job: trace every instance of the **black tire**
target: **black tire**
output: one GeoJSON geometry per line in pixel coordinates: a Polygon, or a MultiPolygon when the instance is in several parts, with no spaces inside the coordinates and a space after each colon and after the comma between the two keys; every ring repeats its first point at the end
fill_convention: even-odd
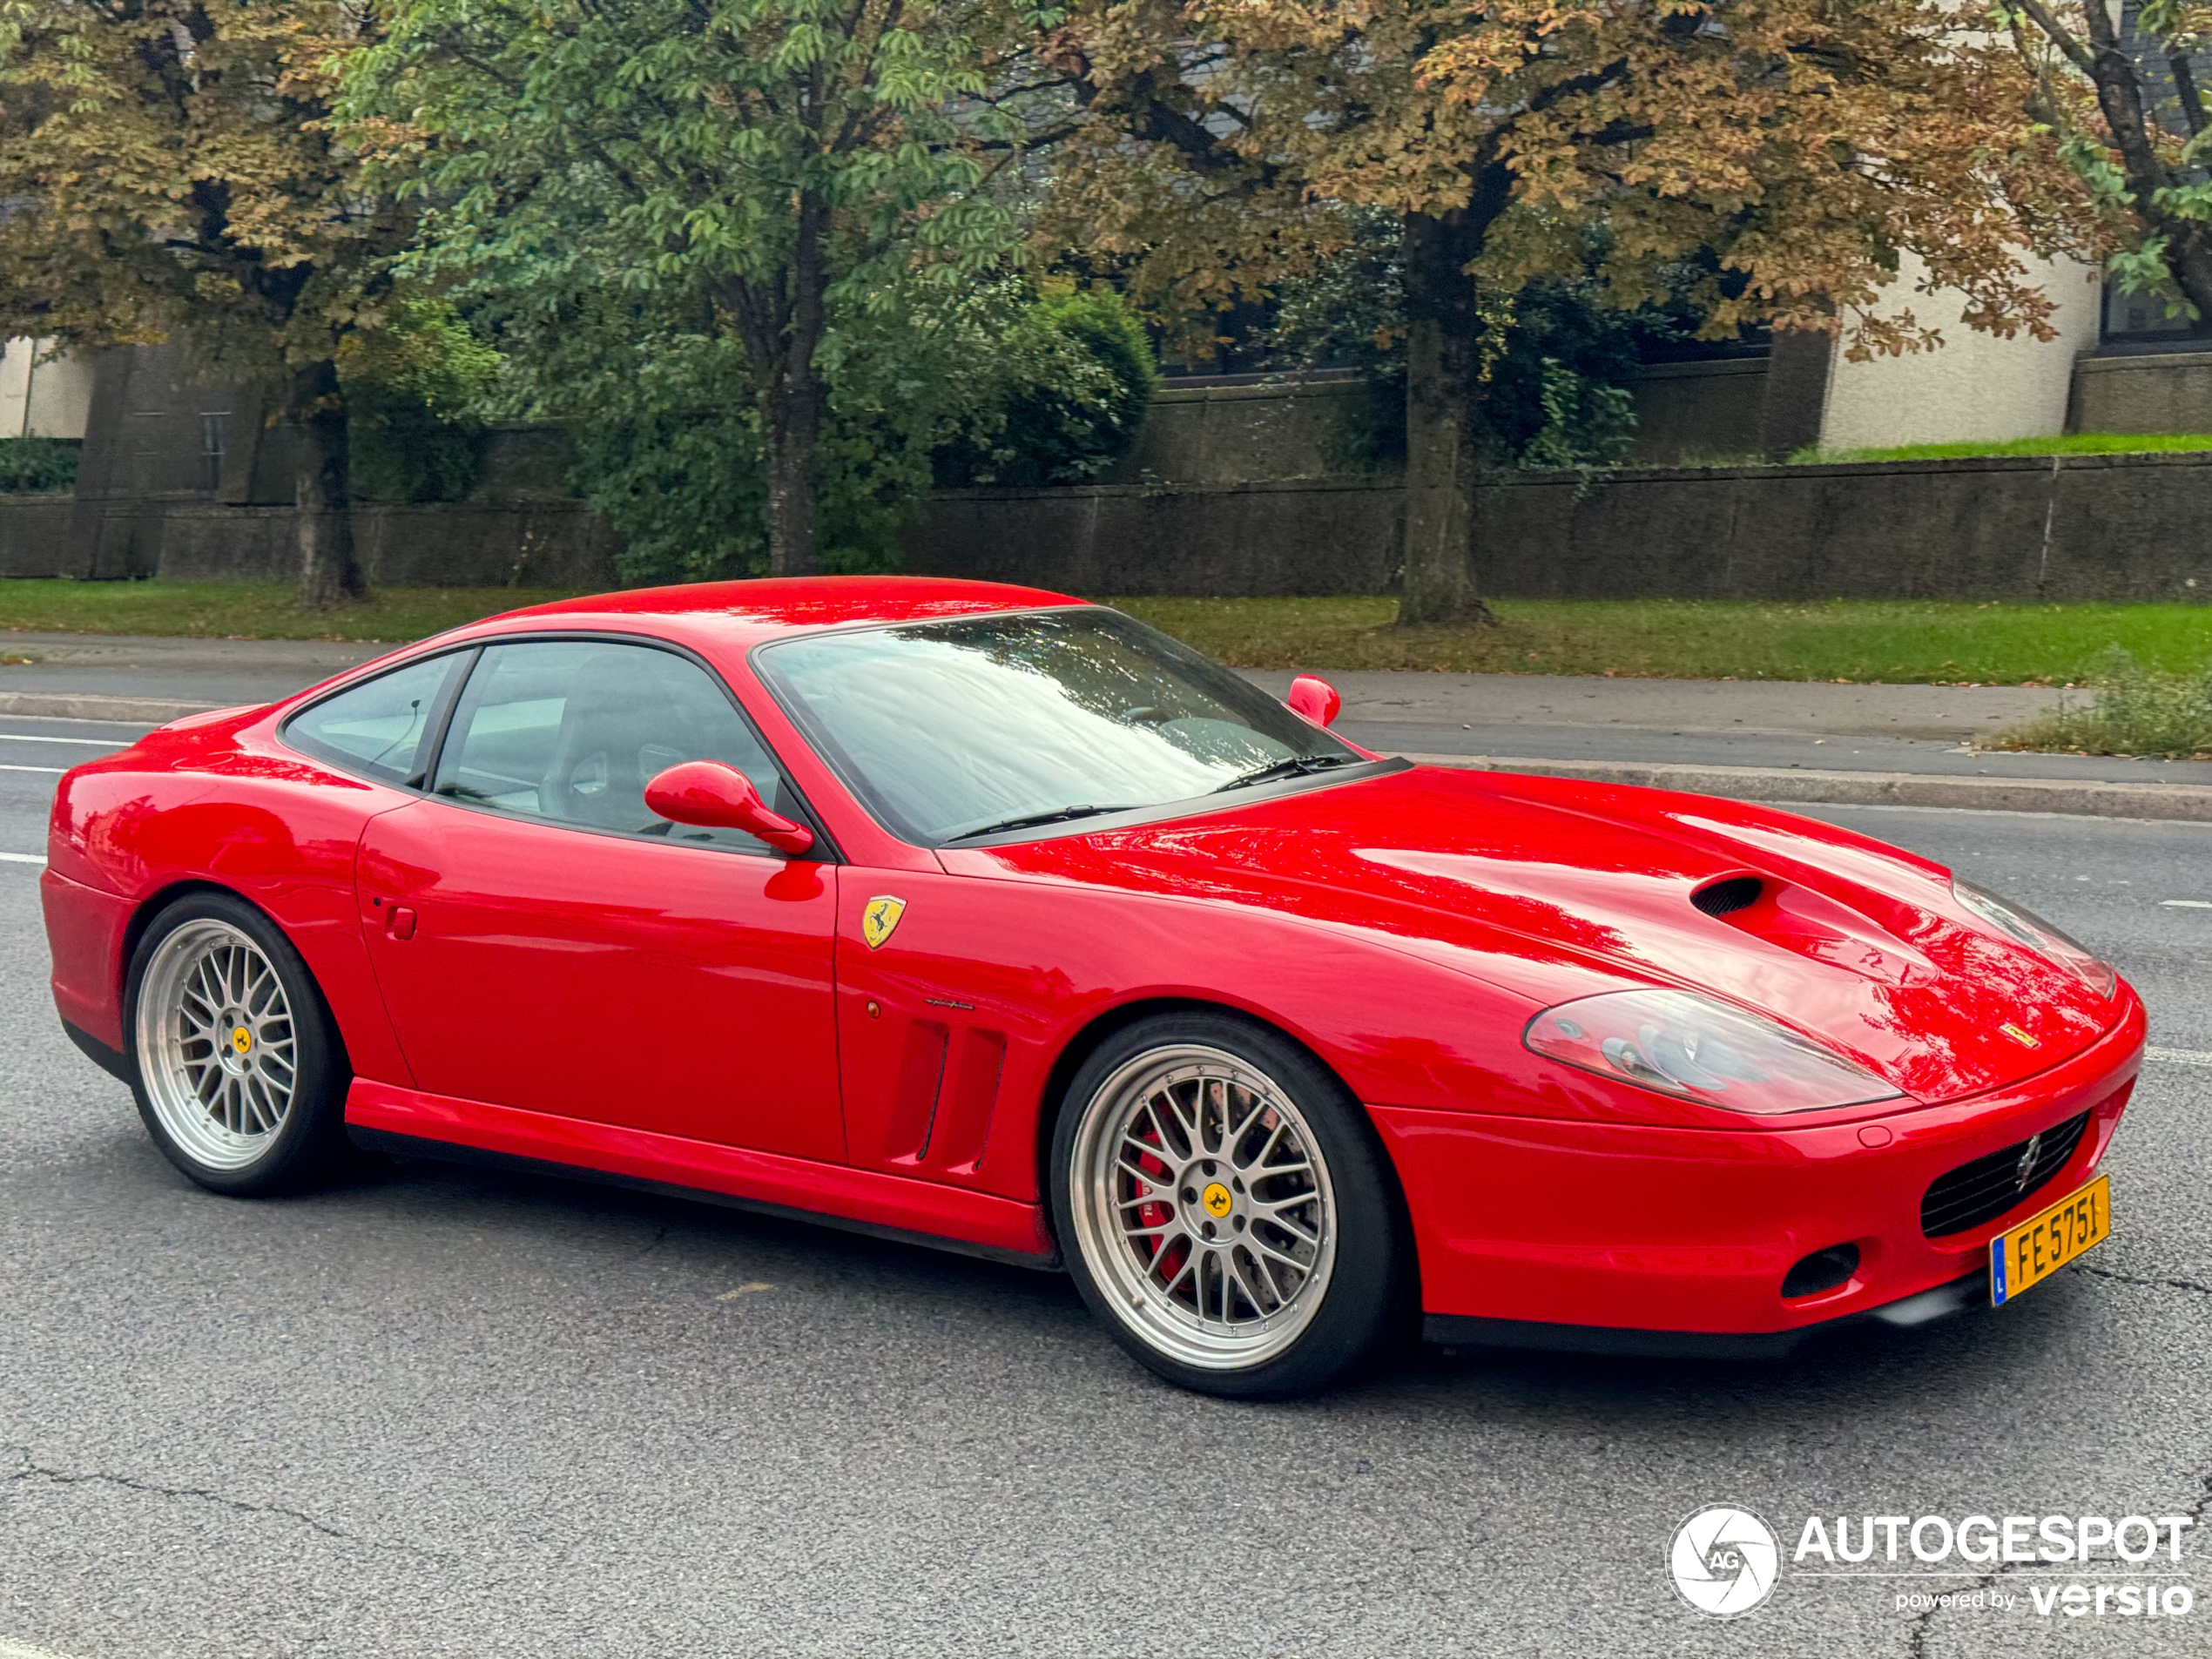
{"type": "Polygon", "coordinates": [[[291,942],[265,914],[233,894],[204,890],[189,894],[165,907],[149,926],[134,950],[126,979],[123,1028],[131,1086],[140,1116],[158,1147],[182,1174],[210,1190],[233,1197],[263,1197],[318,1184],[339,1170],[349,1150],[343,1123],[344,1103],[352,1073],[334,1021],[314,977],[291,942]],[[151,1095],[146,1057],[141,1051],[140,1008],[148,971],[170,941],[185,928],[210,923],[224,924],[247,937],[273,970],[285,996],[295,1069],[289,1103],[266,1143],[243,1163],[226,1168],[199,1156],[166,1125],[151,1095]]]}
{"type": "MultiPolygon", "coordinates": [[[[1060,1103],[1049,1156],[1050,1202],[1062,1254],[1089,1308],[1136,1359],[1164,1379],[1199,1393],[1244,1399],[1286,1399],[1321,1391],[1370,1365],[1411,1336],[1418,1312],[1416,1275],[1401,1191],[1367,1116],[1344,1085],[1305,1049],[1258,1022],[1225,1013],[1178,1012],[1143,1018],[1109,1037],[1081,1066],[1060,1103]],[[1143,1245],[1077,1214],[1077,1185],[1126,1180],[1120,1163],[1097,1176],[1103,1140],[1116,1135],[1116,1159],[1128,1139],[1096,1125],[1126,1120],[1128,1107],[1154,1076],[1171,1076],[1193,1049],[1229,1055],[1288,1101],[1334,1199],[1334,1253],[1310,1311],[1299,1310],[1297,1290],[1273,1312],[1298,1313],[1304,1322],[1292,1337],[1251,1338],[1289,1344],[1246,1361],[1217,1352],[1195,1364],[1179,1352],[1170,1286],[1148,1305],[1145,1298],[1172,1271],[1171,1244],[1143,1245]],[[1121,1274],[1116,1292],[1100,1281],[1121,1274]]],[[[1244,1197],[1208,1179],[1205,1212],[1225,1217],[1219,1240],[1203,1244],[1193,1232],[1187,1254],[1234,1251],[1273,1224],[1256,1209],[1247,1232],[1244,1197]],[[1213,1195],[1237,1211],[1212,1210],[1213,1195]]],[[[1204,1224],[1187,1182],[1211,1177],[1217,1166],[1195,1140],[1182,1155],[1191,1161],[1167,1183],[1185,1202],[1170,1225],[1204,1224]]],[[[1257,1319],[1264,1311],[1226,1268],[1217,1273],[1225,1326],[1232,1305],[1257,1319]]],[[[1262,1165],[1228,1163],[1217,1152],[1224,1180],[1232,1168],[1253,1178],[1251,1195],[1268,1180],[1262,1165]]],[[[1224,1117],[1244,1110],[1260,1136],[1288,1113],[1264,1119],[1251,1105],[1224,1107],[1224,1117]]],[[[1131,1208],[1127,1200],[1101,1204],[1095,1197],[1084,1208],[1091,1218],[1131,1208]]],[[[1149,1173],[1126,1191],[1153,1193],[1162,1184],[1149,1173]]],[[[1150,1207],[1152,1221],[1173,1206],[1174,1194],[1150,1207]]],[[[1203,1298],[1205,1272],[1192,1275],[1203,1298]]]]}

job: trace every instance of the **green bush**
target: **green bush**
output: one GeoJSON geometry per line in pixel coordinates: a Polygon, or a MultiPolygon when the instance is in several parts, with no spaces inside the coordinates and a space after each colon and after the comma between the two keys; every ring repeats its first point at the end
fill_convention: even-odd
{"type": "Polygon", "coordinates": [[[995,346],[978,401],[960,419],[956,435],[936,452],[934,476],[941,484],[1047,485],[1087,482],[1132,448],[1160,380],[1153,352],[1142,324],[1116,294],[1103,289],[1049,294],[1023,305],[995,346]]]}
{"type": "Polygon", "coordinates": [[[2066,700],[2032,721],[2002,733],[1989,746],[1999,749],[2052,751],[2171,758],[2212,754],[2212,669],[2179,673],[2142,666],[2117,646],[2108,648],[2091,679],[2093,699],[2084,704],[2066,700]]]}
{"type": "Polygon", "coordinates": [[[473,487],[481,468],[483,443],[479,412],[502,376],[502,361],[496,349],[478,340],[450,306],[440,300],[420,299],[399,302],[387,327],[348,335],[340,352],[340,368],[347,415],[354,492],[367,498],[417,502],[460,500],[473,487]]]}
{"type": "MultiPolygon", "coordinates": [[[[923,280],[841,293],[817,365],[828,392],[813,464],[821,566],[840,573],[896,569],[900,536],[934,482],[1076,482],[1096,475],[1132,444],[1157,381],[1143,328],[1111,293],[1037,294],[1011,273],[987,282],[923,280]]],[[[695,581],[765,572],[765,490],[753,374],[737,345],[691,316],[608,293],[562,314],[528,353],[541,385],[529,413],[567,427],[574,457],[570,482],[617,533],[617,568],[628,583],[695,581]]]]}
{"type": "Polygon", "coordinates": [[[73,489],[78,473],[81,440],[46,437],[0,438],[0,493],[66,493],[73,489]]]}
{"type": "MultiPolygon", "coordinates": [[[[1626,311],[1607,303],[1602,283],[1594,277],[1534,280],[1513,293],[1489,296],[1481,307],[1484,387],[1479,410],[1484,448],[1493,465],[1538,470],[1602,467],[1616,462],[1633,442],[1636,422],[1629,383],[1639,371],[1643,348],[1687,338],[1696,321],[1680,303],[1626,311]]],[[[1277,285],[1275,320],[1262,338],[1269,351],[1289,369],[1349,366],[1363,372],[1372,393],[1367,418],[1334,458],[1349,470],[1374,470],[1402,464],[1405,453],[1405,347],[1406,327],[1398,216],[1378,208],[1346,208],[1346,245],[1308,274],[1277,285]]],[[[1594,260],[1602,237],[1593,232],[1594,260]]]]}

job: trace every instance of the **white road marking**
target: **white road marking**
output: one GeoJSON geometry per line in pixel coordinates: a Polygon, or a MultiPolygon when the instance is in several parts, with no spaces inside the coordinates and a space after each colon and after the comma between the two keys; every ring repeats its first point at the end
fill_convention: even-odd
{"type": "Polygon", "coordinates": [[[2168,1063],[2202,1068],[2212,1068],[2212,1052],[2164,1048],[2150,1046],[2144,1050],[2147,1058],[2168,1063]]]}
{"type": "Polygon", "coordinates": [[[34,1647],[0,1637],[0,1659],[65,1659],[65,1656],[47,1649],[34,1647]]]}
{"type": "Polygon", "coordinates": [[[2212,900],[2178,899],[2159,901],[2164,907],[2177,907],[2212,909],[2212,900]]]}
{"type": "Polygon", "coordinates": [[[70,769],[65,767],[0,764],[0,771],[35,772],[58,776],[70,769]]]}
{"type": "Polygon", "coordinates": [[[24,741],[55,744],[67,744],[114,749],[128,745],[113,739],[100,739],[37,734],[24,734],[0,732],[0,741],[24,741]]]}
{"type": "MultiPolygon", "coordinates": [[[[43,867],[49,861],[44,855],[5,852],[0,852],[0,861],[37,865],[43,867]]],[[[4,1654],[0,1654],[0,1659],[5,1659],[4,1654]]]]}

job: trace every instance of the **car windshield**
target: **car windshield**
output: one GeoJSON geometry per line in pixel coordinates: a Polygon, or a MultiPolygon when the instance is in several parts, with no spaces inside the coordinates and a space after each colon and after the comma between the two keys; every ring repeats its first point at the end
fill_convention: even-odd
{"type": "Polygon", "coordinates": [[[1086,606],[799,637],[760,651],[759,669],[815,744],[879,819],[905,838],[931,845],[1186,799],[1242,784],[1350,765],[1362,757],[1243,679],[1161,634],[1112,610],[1086,606]]]}

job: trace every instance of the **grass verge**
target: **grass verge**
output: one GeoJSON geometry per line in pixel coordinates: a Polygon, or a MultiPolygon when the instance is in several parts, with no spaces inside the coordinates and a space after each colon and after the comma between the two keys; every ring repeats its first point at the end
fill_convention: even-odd
{"type": "Polygon", "coordinates": [[[1987,684],[2074,684],[2105,671],[2114,646],[2146,668],[2188,674],[2212,665],[2212,607],[1848,601],[1791,604],[1710,601],[1498,601],[1499,627],[1394,629],[1395,602],[1388,597],[1211,599],[1139,597],[1110,602],[1230,664],[1247,668],[1336,670],[1392,669],[1717,678],[1987,684]]]}
{"type": "Polygon", "coordinates": [[[329,610],[307,610],[298,605],[288,585],[6,579],[0,581],[0,629],[44,632],[405,642],[496,613],[569,596],[566,590],[501,588],[385,588],[329,610]]]}
{"type": "MultiPolygon", "coordinates": [[[[2157,605],[2047,605],[1918,602],[1500,601],[1498,628],[1394,628],[1395,601],[1388,597],[1211,599],[1135,597],[1109,602],[1239,667],[1329,670],[1385,669],[1719,678],[2060,685],[2111,681],[2124,652],[2128,671],[2189,677],[2212,669],[2212,607],[2157,605]]],[[[287,586],[0,579],[0,631],[401,642],[506,610],[564,597],[564,590],[500,588],[385,589],[329,611],[301,610],[287,586]]]]}
{"type": "Polygon", "coordinates": [[[1822,452],[1817,449],[1802,450],[1790,458],[1792,464],[1858,462],[2000,456],[2159,453],[2212,450],[2212,434],[2077,434],[2057,436],[2028,438],[2000,442],[1954,442],[1822,452]]]}
{"type": "Polygon", "coordinates": [[[2068,697],[2035,719],[2000,734],[1985,746],[1995,749],[2047,751],[2212,760],[2212,671],[2172,671],[2142,666],[2115,650],[2093,678],[2094,694],[2086,698],[2068,697]]]}

